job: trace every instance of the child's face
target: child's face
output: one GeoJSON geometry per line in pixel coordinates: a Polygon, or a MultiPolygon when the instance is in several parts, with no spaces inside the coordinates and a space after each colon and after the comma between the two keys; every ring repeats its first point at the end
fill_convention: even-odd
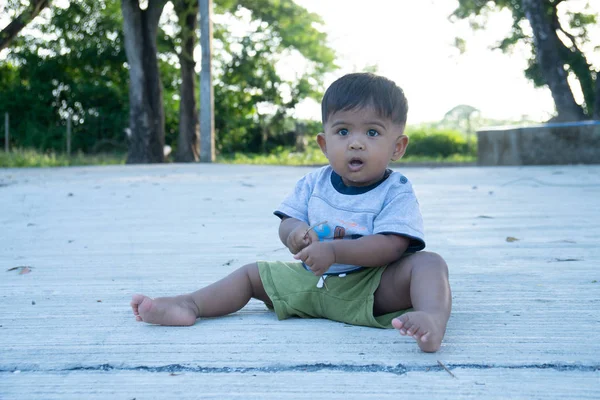
{"type": "Polygon", "coordinates": [[[359,109],[332,113],[328,118],[324,128],[325,132],[317,136],[318,143],[335,172],[341,176],[344,183],[348,186],[367,186],[375,183],[382,179],[390,160],[396,161],[403,156],[409,139],[403,134],[404,126],[395,124],[389,119],[380,117],[371,107],[359,109]]]}

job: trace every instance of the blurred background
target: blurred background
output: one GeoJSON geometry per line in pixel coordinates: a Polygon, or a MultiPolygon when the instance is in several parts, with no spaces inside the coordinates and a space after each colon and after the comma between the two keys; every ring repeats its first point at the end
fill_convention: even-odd
{"type": "MultiPolygon", "coordinates": [[[[405,90],[410,106],[407,133],[412,141],[404,161],[470,163],[476,161],[476,131],[484,127],[600,119],[600,49],[599,2],[595,0],[424,0],[420,1],[394,0],[213,0],[213,68],[216,162],[312,165],[326,162],[313,140],[321,130],[319,102],[325,88],[336,78],[351,72],[369,71],[389,77],[405,90]],[[562,74],[553,74],[549,62],[562,66],[562,74]]],[[[198,115],[200,56],[197,0],[1,0],[0,5],[0,122],[1,139],[0,166],[43,166],[118,163],[198,162],[199,134],[198,115]],[[151,126],[144,131],[130,121],[149,120],[151,126]]]]}

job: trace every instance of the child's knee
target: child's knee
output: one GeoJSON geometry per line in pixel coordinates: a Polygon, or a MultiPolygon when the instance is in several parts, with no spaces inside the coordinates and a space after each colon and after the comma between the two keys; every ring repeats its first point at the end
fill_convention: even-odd
{"type": "Polygon", "coordinates": [[[248,272],[258,273],[258,264],[256,263],[251,263],[243,266],[242,269],[246,270],[248,272]]]}
{"type": "Polygon", "coordinates": [[[252,297],[253,297],[266,302],[269,300],[264,288],[257,263],[253,263],[245,265],[241,268],[245,270],[251,286],[252,292],[252,297]]]}
{"type": "Polygon", "coordinates": [[[444,277],[448,277],[448,267],[445,261],[439,254],[432,252],[420,252],[416,253],[410,257],[411,266],[413,271],[417,269],[431,272],[443,275],[444,277]]]}
{"type": "Polygon", "coordinates": [[[257,263],[252,263],[244,265],[241,269],[246,273],[246,274],[250,280],[250,281],[254,283],[258,281],[260,281],[260,275],[257,263]]]}

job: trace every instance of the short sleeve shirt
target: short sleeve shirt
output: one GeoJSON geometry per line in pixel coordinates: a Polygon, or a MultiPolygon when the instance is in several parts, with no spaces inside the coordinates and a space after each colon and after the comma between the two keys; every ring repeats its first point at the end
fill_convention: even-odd
{"type": "MultiPolygon", "coordinates": [[[[416,252],[425,248],[423,224],[418,201],[411,184],[405,176],[397,172],[387,170],[383,180],[368,187],[351,187],[344,184],[341,178],[329,165],[308,174],[298,181],[294,190],[281,204],[274,213],[281,218],[290,217],[303,221],[310,226],[320,223],[315,229],[320,241],[357,239],[365,235],[382,234],[394,234],[407,237],[410,241],[407,253],[416,252]]],[[[326,273],[331,274],[338,274],[360,269],[361,265],[333,264],[326,273]]]]}

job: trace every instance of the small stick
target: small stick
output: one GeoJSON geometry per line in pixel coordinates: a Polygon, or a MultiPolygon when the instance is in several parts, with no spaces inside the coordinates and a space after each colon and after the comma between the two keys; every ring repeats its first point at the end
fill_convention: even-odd
{"type": "Polygon", "coordinates": [[[438,360],[439,361],[437,361],[440,366],[444,368],[444,370],[446,370],[452,377],[456,379],[456,377],[442,362],[438,360]]]}
{"type": "Polygon", "coordinates": [[[328,222],[328,221],[325,220],[315,224],[311,225],[306,231],[304,237],[306,239],[309,232],[315,228],[328,222]]]}

